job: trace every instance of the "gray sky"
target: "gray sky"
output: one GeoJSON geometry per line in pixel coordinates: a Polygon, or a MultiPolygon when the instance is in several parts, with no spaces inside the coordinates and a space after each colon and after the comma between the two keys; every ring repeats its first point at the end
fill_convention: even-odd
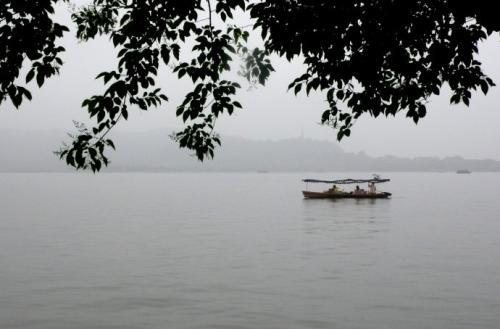
{"type": "MultiPolygon", "coordinates": [[[[491,158],[500,160],[500,131],[498,127],[500,123],[500,89],[496,86],[486,97],[479,93],[473,96],[470,107],[449,105],[449,91],[444,89],[439,97],[434,97],[429,105],[427,117],[417,125],[402,115],[395,118],[363,118],[358,121],[351,136],[340,144],[347,151],[357,152],[363,150],[372,155],[423,156],[442,156],[459,155],[469,158],[491,158]]],[[[102,83],[93,79],[100,71],[115,69],[115,52],[108,40],[103,38],[85,43],[78,43],[72,34],[68,34],[63,43],[67,50],[64,56],[65,63],[60,76],[49,80],[41,90],[31,85],[34,99],[31,103],[25,103],[18,112],[9,104],[4,104],[0,109],[0,129],[54,129],[68,131],[73,130],[72,119],[88,123],[87,114],[80,106],[83,99],[102,90],[102,83]]],[[[280,139],[301,136],[334,141],[336,133],[328,127],[322,127],[318,123],[326,105],[323,95],[317,94],[296,97],[286,91],[287,84],[304,71],[299,61],[291,63],[275,58],[273,63],[277,71],[273,75],[267,86],[254,90],[242,92],[239,96],[244,108],[231,117],[220,119],[217,125],[217,131],[224,134],[255,139],[280,139]]],[[[116,129],[122,131],[135,131],[180,128],[182,123],[175,115],[175,109],[191,86],[187,79],[180,82],[166,70],[160,77],[161,83],[170,99],[169,103],[159,109],[152,109],[147,112],[133,111],[128,122],[124,122],[116,129]]],[[[500,85],[500,41],[496,34],[481,46],[481,60],[487,73],[500,85]]],[[[69,25],[67,9],[60,9],[57,16],[69,25]]],[[[241,24],[248,24],[248,19],[240,18],[241,24]]]]}

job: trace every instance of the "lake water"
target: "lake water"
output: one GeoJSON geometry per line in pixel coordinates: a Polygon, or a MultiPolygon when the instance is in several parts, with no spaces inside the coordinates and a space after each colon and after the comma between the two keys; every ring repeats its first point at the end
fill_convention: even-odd
{"type": "Polygon", "coordinates": [[[367,174],[222,174],[0,174],[0,328],[55,329],[165,329],[301,329],[305,328],[346,329],[436,329],[499,329],[500,323],[500,174],[402,173],[386,174],[393,182],[377,186],[394,194],[391,200],[303,200],[301,178],[366,177],[367,174]]]}

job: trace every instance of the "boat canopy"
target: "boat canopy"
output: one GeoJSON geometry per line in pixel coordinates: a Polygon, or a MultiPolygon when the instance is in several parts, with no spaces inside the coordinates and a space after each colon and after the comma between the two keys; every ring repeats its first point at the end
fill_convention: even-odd
{"type": "Polygon", "coordinates": [[[324,180],[308,179],[304,179],[303,182],[308,183],[316,183],[337,184],[353,184],[374,183],[381,183],[388,182],[391,180],[389,179],[373,178],[371,179],[351,179],[331,180],[332,181],[324,180]]]}

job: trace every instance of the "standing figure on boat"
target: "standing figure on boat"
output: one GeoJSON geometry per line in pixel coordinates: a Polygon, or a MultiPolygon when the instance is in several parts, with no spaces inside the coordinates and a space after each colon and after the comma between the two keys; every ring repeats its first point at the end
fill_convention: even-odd
{"type": "Polygon", "coordinates": [[[368,184],[369,191],[371,194],[375,194],[376,192],[376,187],[374,182],[372,182],[368,184]]]}

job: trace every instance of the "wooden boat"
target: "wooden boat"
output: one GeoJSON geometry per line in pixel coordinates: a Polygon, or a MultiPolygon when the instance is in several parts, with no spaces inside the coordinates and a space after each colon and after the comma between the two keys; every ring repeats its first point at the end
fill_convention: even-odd
{"type": "Polygon", "coordinates": [[[304,198],[315,199],[343,199],[347,198],[358,199],[385,199],[389,198],[393,195],[388,192],[371,192],[362,190],[347,192],[336,189],[331,189],[319,192],[309,191],[307,187],[309,183],[321,183],[333,185],[352,184],[361,184],[366,183],[374,185],[380,183],[389,182],[389,179],[381,179],[378,175],[374,175],[374,179],[352,179],[334,180],[328,181],[324,180],[308,179],[303,180],[306,184],[306,190],[302,191],[304,198]]]}
{"type": "Polygon", "coordinates": [[[356,194],[352,192],[328,192],[330,191],[320,192],[302,191],[305,198],[318,199],[335,199],[339,198],[339,199],[343,198],[364,199],[385,199],[390,198],[392,194],[388,192],[385,192],[356,194]]]}

